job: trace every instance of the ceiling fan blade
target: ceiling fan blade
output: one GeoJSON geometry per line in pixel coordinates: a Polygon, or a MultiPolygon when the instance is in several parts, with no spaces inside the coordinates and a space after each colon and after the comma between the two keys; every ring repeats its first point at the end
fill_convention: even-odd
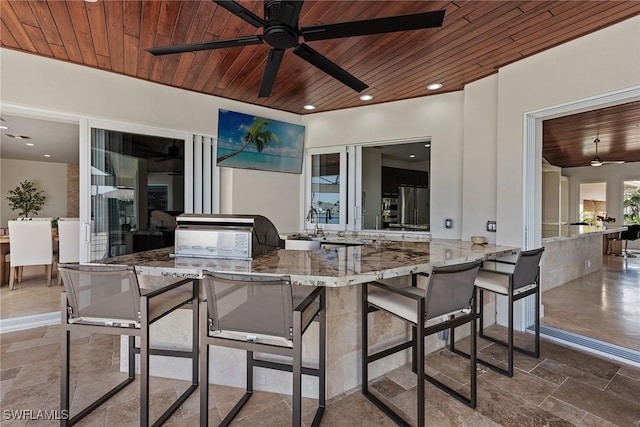
{"type": "Polygon", "coordinates": [[[428,28],[438,27],[442,26],[445,10],[436,11],[414,14],[380,18],[340,23],[313,26],[301,28],[302,35],[306,41],[325,40],[329,39],[347,37],[404,31],[428,28]]]}
{"type": "Polygon", "coordinates": [[[284,55],[284,49],[280,49],[272,48],[269,52],[266,65],[263,75],[259,93],[259,97],[268,97],[271,93],[280,65],[284,55]]]}
{"type": "Polygon", "coordinates": [[[279,22],[292,27],[297,27],[299,16],[303,5],[303,1],[297,0],[282,0],[279,5],[278,18],[279,22]]]}
{"type": "Polygon", "coordinates": [[[266,22],[261,18],[249,10],[234,1],[226,0],[213,0],[215,3],[224,8],[233,14],[239,17],[255,27],[258,28],[265,26],[266,22]]]}
{"type": "Polygon", "coordinates": [[[245,46],[250,45],[261,44],[263,41],[261,36],[246,36],[233,39],[219,40],[207,42],[190,44],[159,47],[144,49],[154,55],[162,55],[206,50],[245,46]]]}
{"type": "Polygon", "coordinates": [[[307,45],[303,43],[297,46],[292,52],[296,55],[348,86],[357,92],[360,92],[369,87],[367,85],[327,58],[307,45]]]}

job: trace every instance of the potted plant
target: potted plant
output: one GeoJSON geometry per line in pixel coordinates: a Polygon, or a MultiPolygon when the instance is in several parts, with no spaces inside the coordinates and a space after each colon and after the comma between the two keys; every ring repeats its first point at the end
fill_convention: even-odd
{"type": "Polygon", "coordinates": [[[44,191],[35,187],[33,182],[26,180],[20,183],[17,187],[12,190],[9,190],[7,198],[9,201],[9,207],[13,210],[20,210],[19,215],[28,218],[32,214],[37,215],[44,204],[46,197],[43,195],[44,191]]]}

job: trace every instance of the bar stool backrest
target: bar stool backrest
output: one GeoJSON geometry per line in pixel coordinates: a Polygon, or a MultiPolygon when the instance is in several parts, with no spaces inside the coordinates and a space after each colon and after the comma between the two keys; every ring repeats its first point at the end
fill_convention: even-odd
{"type": "Polygon", "coordinates": [[[513,273],[513,288],[514,290],[536,283],[538,277],[540,260],[545,247],[535,249],[526,251],[521,251],[518,256],[513,273]]]}
{"type": "Polygon", "coordinates": [[[129,325],[139,325],[140,319],[140,289],[134,268],[121,266],[96,266],[61,264],[59,268],[67,296],[68,305],[71,309],[70,318],[71,323],[84,322],[96,322],[106,324],[115,323],[129,325]]]}
{"type": "Polygon", "coordinates": [[[632,241],[637,239],[640,238],[640,224],[629,224],[631,225],[626,225],[627,229],[628,230],[622,231],[620,235],[622,240],[632,240],[632,241]]]}
{"type": "Polygon", "coordinates": [[[474,289],[475,280],[481,264],[481,261],[448,266],[434,267],[431,272],[425,298],[426,310],[426,319],[432,319],[444,315],[468,309],[471,307],[474,289]]]}
{"type": "Polygon", "coordinates": [[[204,278],[204,284],[207,300],[210,324],[208,329],[215,335],[223,335],[228,338],[250,341],[263,336],[282,338],[286,341],[290,341],[292,337],[293,317],[292,286],[289,277],[260,276],[243,274],[215,274],[205,273],[204,278]]]}

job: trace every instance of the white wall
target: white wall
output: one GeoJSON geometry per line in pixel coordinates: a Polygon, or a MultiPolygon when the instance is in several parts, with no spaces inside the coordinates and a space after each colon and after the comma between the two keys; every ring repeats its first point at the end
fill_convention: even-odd
{"type": "Polygon", "coordinates": [[[496,233],[486,231],[486,221],[491,220],[495,221],[497,216],[497,208],[496,204],[497,160],[496,140],[497,134],[497,100],[498,76],[495,75],[470,84],[465,87],[464,102],[463,198],[463,209],[462,238],[468,241],[471,235],[479,235],[486,236],[488,243],[496,243],[496,233]]]}
{"type": "Polygon", "coordinates": [[[11,159],[0,159],[0,191],[2,197],[0,201],[0,226],[7,227],[7,221],[18,217],[19,211],[12,211],[9,207],[9,203],[7,199],[8,192],[18,186],[20,182],[27,180],[32,181],[37,188],[43,190],[46,198],[44,205],[37,215],[31,215],[36,218],[53,217],[67,217],[67,164],[35,161],[27,161],[11,159]]]}
{"type": "Polygon", "coordinates": [[[640,81],[640,17],[636,17],[501,68],[498,73],[497,178],[497,241],[502,244],[521,245],[523,231],[523,161],[524,113],[564,104],[638,85],[640,81]]]}
{"type": "Polygon", "coordinates": [[[307,147],[321,147],[337,145],[353,145],[381,141],[395,141],[409,138],[424,137],[431,137],[431,163],[430,167],[431,199],[431,232],[435,238],[461,238],[462,202],[462,154],[463,92],[450,93],[408,100],[303,116],[302,121],[307,127],[307,147]],[[455,226],[451,229],[444,229],[444,218],[452,218],[455,226]]]}
{"type": "MultiPolygon", "coordinates": [[[[280,111],[169,87],[65,62],[0,48],[0,93],[2,104],[71,114],[86,117],[113,120],[209,135],[217,135],[218,108],[222,108],[284,121],[300,124],[300,116],[280,111]]],[[[221,211],[236,213],[251,211],[262,214],[276,221],[279,230],[298,230],[301,226],[298,211],[300,204],[299,186],[301,175],[265,172],[224,168],[222,174],[221,211]]]]}

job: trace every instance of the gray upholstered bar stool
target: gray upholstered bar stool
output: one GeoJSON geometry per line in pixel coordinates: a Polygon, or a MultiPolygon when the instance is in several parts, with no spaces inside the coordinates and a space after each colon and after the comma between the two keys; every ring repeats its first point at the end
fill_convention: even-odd
{"type": "MultiPolygon", "coordinates": [[[[485,268],[481,269],[476,280],[476,286],[479,292],[479,317],[480,321],[479,336],[507,348],[507,370],[500,367],[483,359],[477,358],[478,362],[493,370],[509,377],[513,377],[514,361],[514,350],[539,359],[540,347],[540,261],[545,247],[541,247],[533,250],[521,251],[515,262],[497,259],[485,262],[485,266],[493,263],[493,269],[485,268]],[[508,297],[508,337],[506,342],[484,334],[483,311],[484,291],[492,292],[508,297]],[[513,339],[514,321],[514,302],[531,295],[535,295],[535,327],[534,350],[532,351],[514,345],[513,339]]],[[[454,340],[451,339],[451,351],[461,354],[465,354],[454,348],[454,340]]]]}
{"type": "Polygon", "coordinates": [[[326,367],[325,354],[326,316],[324,287],[292,286],[289,277],[242,274],[217,274],[205,272],[203,280],[207,300],[203,302],[200,311],[201,337],[200,371],[201,377],[200,426],[208,426],[208,399],[209,345],[238,349],[246,351],[246,392],[222,422],[221,426],[229,425],[253,393],[253,367],[259,367],[293,372],[293,407],[292,426],[301,426],[302,374],[318,377],[318,406],[311,426],[319,426],[325,407],[326,367]],[[304,367],[302,363],[302,336],[314,319],[319,321],[319,353],[318,368],[304,367]],[[254,358],[254,352],[273,354],[292,358],[291,363],[262,360],[254,358]]]}
{"type": "Polygon", "coordinates": [[[60,264],[58,273],[62,275],[65,292],[61,296],[62,328],[64,333],[61,356],[61,413],[69,414],[70,404],[69,388],[70,372],[71,331],[129,336],[128,378],[110,390],[77,414],[61,421],[61,426],[73,425],[97,408],[133,381],[135,377],[135,353],[140,352],[140,426],[149,426],[149,354],[192,358],[192,384],[152,425],[161,426],[198,387],[198,312],[199,284],[197,280],[186,279],[146,292],[141,292],[134,268],[123,266],[92,266],[60,264]],[[149,328],[151,324],[179,308],[192,302],[193,318],[193,347],[191,351],[151,349],[149,345],[149,328]],[[135,346],[135,336],[140,337],[140,347],[135,346]]]}
{"type": "Polygon", "coordinates": [[[476,408],[476,385],[477,379],[475,355],[476,351],[476,311],[474,293],[474,282],[481,263],[478,261],[457,265],[434,267],[429,275],[429,279],[426,290],[414,287],[396,288],[372,281],[363,286],[362,303],[362,393],[399,425],[408,426],[408,422],[368,390],[368,365],[375,361],[409,348],[415,349],[414,353],[417,376],[417,425],[421,427],[425,425],[425,380],[472,408],[476,408]],[[470,323],[470,388],[468,397],[444,384],[433,377],[425,373],[424,362],[425,355],[424,340],[427,336],[447,329],[452,329],[470,323]],[[409,324],[416,330],[415,337],[408,341],[373,354],[368,354],[368,313],[382,310],[409,324]],[[444,315],[449,320],[439,321],[444,315]]]}

